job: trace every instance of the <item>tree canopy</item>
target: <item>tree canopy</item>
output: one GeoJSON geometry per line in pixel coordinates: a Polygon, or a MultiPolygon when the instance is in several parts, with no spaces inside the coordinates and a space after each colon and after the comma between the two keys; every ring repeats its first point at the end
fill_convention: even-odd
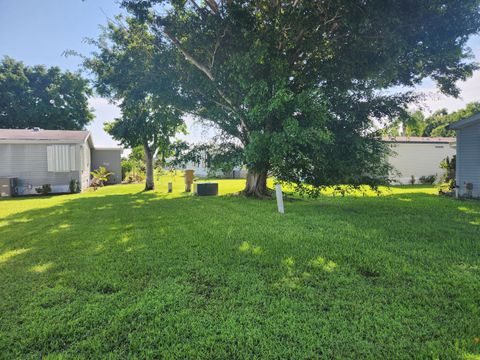
{"type": "Polygon", "coordinates": [[[57,67],[46,68],[45,66],[27,66],[22,63],[6,56],[0,63],[0,128],[11,128],[20,129],[38,127],[45,129],[62,130],[82,130],[93,118],[93,114],[88,104],[88,97],[92,95],[92,91],[86,79],[82,78],[80,74],[68,71],[63,72],[57,67]]]}
{"type": "Polygon", "coordinates": [[[170,145],[171,138],[179,131],[184,131],[182,112],[175,105],[178,101],[176,96],[178,89],[174,72],[168,70],[170,53],[168,47],[157,41],[145,25],[132,18],[117,17],[116,21],[110,21],[99,39],[91,41],[100,49],[84,62],[85,67],[91,70],[95,77],[94,83],[97,90],[100,94],[118,102],[123,116],[105,125],[105,130],[115,139],[121,142],[124,146],[132,148],[142,146],[145,154],[146,170],[146,190],[154,189],[153,168],[153,160],[158,150],[164,149],[170,145]]]}
{"type": "Polygon", "coordinates": [[[207,0],[203,1],[145,0],[123,0],[123,5],[151,27],[159,41],[171,44],[177,55],[175,66],[180,76],[182,95],[190,101],[194,114],[216,125],[225,134],[224,139],[241,142],[249,172],[245,194],[259,196],[266,194],[266,180],[268,173],[307,189],[341,183],[356,185],[363,183],[374,185],[387,180],[388,170],[385,159],[385,149],[372,129],[372,120],[397,116],[414,97],[411,93],[387,95],[381,91],[396,86],[414,86],[428,76],[435,80],[442,92],[455,96],[460,93],[454,82],[468,78],[477,65],[469,61],[470,53],[466,46],[469,35],[478,32],[480,21],[477,0],[456,1],[452,0],[398,1],[394,0],[356,1],[207,0]]]}

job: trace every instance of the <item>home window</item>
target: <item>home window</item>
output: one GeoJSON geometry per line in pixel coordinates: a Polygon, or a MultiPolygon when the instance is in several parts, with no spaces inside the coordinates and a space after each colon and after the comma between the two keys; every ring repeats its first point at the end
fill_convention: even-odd
{"type": "Polygon", "coordinates": [[[49,172],[68,172],[78,170],[76,159],[76,153],[74,145],[51,145],[47,147],[47,167],[49,172]]]}

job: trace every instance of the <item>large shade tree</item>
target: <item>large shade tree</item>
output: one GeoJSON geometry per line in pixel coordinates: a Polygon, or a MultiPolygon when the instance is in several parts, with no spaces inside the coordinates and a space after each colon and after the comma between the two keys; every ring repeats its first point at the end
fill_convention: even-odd
{"type": "Polygon", "coordinates": [[[179,131],[184,131],[184,123],[182,117],[182,113],[175,104],[179,101],[177,84],[175,74],[169,67],[172,62],[170,58],[171,52],[168,46],[157,40],[148,30],[147,26],[131,18],[124,19],[120,16],[114,21],[110,21],[100,37],[92,41],[100,49],[84,62],[85,67],[91,70],[95,77],[94,83],[97,90],[100,94],[118,102],[122,116],[109,123],[105,124],[106,131],[125,146],[131,148],[143,146],[146,169],[146,181],[145,190],[154,190],[153,161],[159,150],[163,151],[168,147],[173,136],[179,131]]]}
{"type": "Polygon", "coordinates": [[[57,67],[48,68],[44,66],[27,66],[22,63],[6,56],[0,63],[0,128],[10,128],[21,129],[37,127],[56,130],[82,130],[93,118],[93,114],[88,104],[88,97],[93,93],[87,81],[78,73],[67,71],[63,72],[57,67]]]}
{"type": "Polygon", "coordinates": [[[372,129],[374,119],[395,118],[414,97],[410,93],[387,95],[381,91],[396,86],[414,86],[429,76],[436,81],[441,91],[454,96],[460,94],[455,82],[471,75],[476,66],[468,60],[470,53],[466,46],[469,35],[478,32],[480,21],[478,0],[404,0],[369,0],[363,1],[323,0],[123,0],[123,5],[152,28],[160,41],[168,41],[177,51],[176,67],[182,76],[182,90],[195,106],[195,114],[213,123],[228,137],[241,143],[248,172],[245,194],[259,196],[266,194],[266,176],[271,173],[281,180],[291,181],[301,187],[306,184],[318,187],[338,183],[357,185],[363,183],[376,184],[387,179],[388,169],[383,155],[385,150],[372,129]]]}

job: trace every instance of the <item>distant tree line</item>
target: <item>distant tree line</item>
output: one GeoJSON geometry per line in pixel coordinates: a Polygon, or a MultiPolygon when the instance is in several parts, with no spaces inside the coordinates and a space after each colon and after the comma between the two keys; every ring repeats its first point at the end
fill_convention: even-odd
{"type": "Polygon", "coordinates": [[[41,65],[33,66],[27,66],[22,62],[6,56],[0,63],[0,128],[6,128],[21,129],[39,127],[43,129],[62,130],[82,130],[94,117],[88,103],[88,97],[92,95],[92,91],[87,80],[82,77],[79,72],[62,71],[59,67],[46,67],[41,65]]]}
{"type": "Polygon", "coordinates": [[[407,112],[397,117],[392,123],[388,125],[384,131],[385,135],[397,136],[401,135],[408,136],[435,137],[448,137],[455,136],[455,132],[446,128],[449,124],[469,117],[480,112],[480,102],[473,102],[468,104],[467,104],[465,108],[449,113],[446,108],[439,110],[428,116],[425,116],[423,112],[419,110],[415,111],[407,112]]]}

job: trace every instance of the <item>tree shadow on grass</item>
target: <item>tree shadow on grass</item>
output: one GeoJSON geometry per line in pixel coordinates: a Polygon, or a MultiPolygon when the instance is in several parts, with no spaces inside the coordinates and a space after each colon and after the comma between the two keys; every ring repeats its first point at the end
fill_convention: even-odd
{"type": "MultiPolygon", "coordinates": [[[[393,195],[375,198],[331,198],[323,197],[319,200],[298,201],[292,204],[285,215],[276,214],[274,203],[250,201],[242,198],[227,196],[223,197],[203,198],[189,196],[167,199],[155,193],[142,191],[134,194],[117,194],[75,198],[47,208],[23,211],[5,218],[0,226],[0,264],[14,264],[16,260],[26,262],[24,268],[39,266],[43,263],[52,264],[64,253],[77,253],[79,262],[89,254],[112,251],[131,251],[147,247],[156,241],[164,241],[168,234],[173,234],[177,242],[182,233],[193,240],[183,239],[180,243],[195,243],[195,239],[207,236],[210,230],[230,236],[234,230],[242,240],[242,227],[248,227],[249,236],[257,229],[259,234],[265,231],[282,240],[282,231],[287,237],[294,228],[307,238],[312,234],[312,241],[316,241],[315,235],[332,238],[358,234],[358,241],[352,239],[352,245],[369,246],[376,242],[382,242],[383,248],[397,247],[400,240],[405,251],[412,247],[424,246],[435,253],[435,245],[456,246],[459,240],[458,233],[463,233],[462,241],[472,241],[480,230],[478,225],[480,205],[472,202],[462,202],[424,194],[409,194],[393,195]],[[370,237],[370,243],[364,243],[364,235],[376,234],[370,237]]],[[[295,240],[283,239],[289,245],[295,245],[295,240]]]]}
{"type": "Polygon", "coordinates": [[[478,226],[471,224],[477,217],[480,206],[422,194],[407,194],[370,198],[324,198],[291,203],[285,215],[277,214],[274,202],[256,201],[235,197],[200,198],[191,196],[169,199],[150,192],[76,197],[51,207],[24,211],[4,218],[0,229],[0,271],[1,315],[4,353],[14,355],[69,351],[73,346],[78,352],[86,339],[102,342],[85,345],[85,354],[96,346],[104,352],[124,349],[130,338],[128,334],[154,329],[161,314],[165,339],[175,333],[173,327],[198,321],[201,325],[206,312],[214,317],[220,308],[237,309],[237,316],[257,310],[279,317],[286,297],[309,308],[335,309],[334,301],[347,302],[355,295],[358,302],[368,303],[371,295],[381,291],[383,301],[396,294],[397,289],[418,286],[416,297],[426,297],[434,284],[454,298],[479,278],[475,254],[478,249],[478,226]],[[442,276],[456,284],[455,292],[443,283],[442,276]],[[309,303],[306,299],[320,299],[324,304],[309,303]],[[265,304],[278,302],[271,311],[265,304]],[[174,316],[184,313],[188,320],[174,316]]]}

